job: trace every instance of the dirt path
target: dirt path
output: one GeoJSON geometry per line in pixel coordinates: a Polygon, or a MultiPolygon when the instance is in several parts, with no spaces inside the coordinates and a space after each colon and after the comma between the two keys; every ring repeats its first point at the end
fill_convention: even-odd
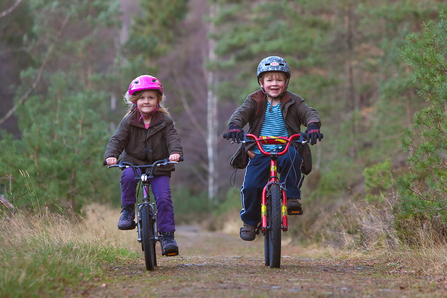
{"type": "Polygon", "coordinates": [[[263,236],[252,242],[244,242],[235,235],[216,232],[205,232],[193,227],[182,227],[175,235],[180,248],[180,256],[168,258],[158,255],[158,268],[151,272],[145,271],[143,259],[125,264],[108,264],[106,269],[109,273],[84,289],[73,291],[67,291],[67,297],[280,297],[447,297],[447,282],[445,278],[427,278],[416,276],[397,264],[385,260],[352,258],[348,259],[333,258],[303,250],[298,246],[283,243],[281,269],[272,269],[264,266],[263,251],[263,236]]]}

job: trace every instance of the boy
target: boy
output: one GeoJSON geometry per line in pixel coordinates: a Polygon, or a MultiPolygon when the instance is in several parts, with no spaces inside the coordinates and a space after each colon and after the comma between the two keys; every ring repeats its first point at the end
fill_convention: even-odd
{"type": "MultiPolygon", "coordinates": [[[[314,108],[310,107],[297,95],[286,90],[290,79],[290,67],[283,58],[276,56],[270,56],[260,62],[257,69],[257,79],[261,89],[249,95],[241,106],[234,112],[229,121],[229,137],[239,143],[245,134],[242,129],[248,122],[249,126],[249,133],[259,136],[282,136],[287,137],[299,133],[301,124],[308,127],[306,131],[309,135],[309,140],[312,145],[316,144],[317,139],[321,141],[320,129],[321,123],[318,113],[314,108]]],[[[250,158],[247,166],[243,184],[241,188],[242,208],[240,215],[244,224],[240,231],[240,236],[243,240],[250,241],[254,240],[256,236],[255,231],[257,225],[260,221],[260,211],[262,191],[269,178],[269,170],[270,158],[262,154],[254,143],[244,148],[250,158]]],[[[290,146],[288,153],[278,158],[278,170],[280,174],[280,183],[285,183],[287,196],[288,211],[297,211],[297,215],[303,214],[300,202],[300,192],[301,168],[303,160],[295,146],[290,146]]],[[[263,145],[264,150],[268,151],[278,149],[281,145],[263,145]]]]}

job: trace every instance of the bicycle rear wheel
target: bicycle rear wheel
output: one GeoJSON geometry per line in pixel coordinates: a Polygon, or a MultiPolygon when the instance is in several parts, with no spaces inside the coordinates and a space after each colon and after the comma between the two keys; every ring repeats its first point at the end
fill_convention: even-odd
{"type": "Polygon", "coordinates": [[[149,270],[153,270],[157,264],[156,263],[155,237],[154,224],[154,220],[149,206],[143,206],[141,211],[142,213],[142,221],[141,225],[142,229],[142,242],[144,253],[146,269],[149,270]]]}
{"type": "Polygon", "coordinates": [[[282,201],[282,194],[279,185],[273,183],[270,189],[269,208],[268,217],[268,221],[269,231],[268,229],[269,254],[270,268],[280,268],[281,248],[281,227],[282,221],[281,217],[282,201]]]}

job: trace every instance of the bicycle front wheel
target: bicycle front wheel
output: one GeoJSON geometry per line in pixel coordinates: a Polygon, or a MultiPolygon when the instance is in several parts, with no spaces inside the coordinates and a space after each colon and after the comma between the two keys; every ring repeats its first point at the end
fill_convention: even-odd
{"type": "Polygon", "coordinates": [[[268,229],[269,254],[270,268],[280,268],[281,248],[281,228],[282,220],[281,216],[282,202],[282,195],[280,187],[276,184],[272,184],[270,189],[269,208],[270,212],[268,212],[268,221],[269,231],[268,229]]]}
{"type": "Polygon", "coordinates": [[[269,234],[267,231],[264,236],[264,250],[265,262],[265,266],[270,266],[270,257],[269,246],[270,248],[269,234]]]}
{"type": "Polygon", "coordinates": [[[144,253],[146,269],[149,270],[153,270],[156,265],[155,235],[154,226],[154,219],[151,211],[149,206],[143,206],[141,211],[142,221],[141,225],[142,227],[142,242],[144,253]]]}

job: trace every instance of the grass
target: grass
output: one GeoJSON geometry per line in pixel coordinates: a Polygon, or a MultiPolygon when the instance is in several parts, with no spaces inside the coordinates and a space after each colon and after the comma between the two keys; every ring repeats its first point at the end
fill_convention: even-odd
{"type": "MultiPolygon", "coordinates": [[[[145,293],[164,295],[170,290],[174,296],[185,292],[201,293],[203,297],[215,290],[240,297],[244,296],[268,296],[280,291],[288,295],[292,289],[311,289],[315,292],[314,283],[319,282],[324,286],[339,286],[337,279],[342,278],[347,282],[352,278],[376,279],[382,282],[390,278],[398,280],[406,291],[410,291],[411,281],[405,281],[408,276],[425,276],[435,283],[440,284],[433,276],[444,276],[447,268],[447,245],[438,241],[426,226],[414,229],[419,234],[420,246],[413,247],[400,243],[392,226],[391,204],[379,208],[369,204],[353,203],[343,209],[343,217],[335,217],[330,214],[320,214],[320,218],[333,223],[319,226],[327,228],[326,233],[334,231],[337,239],[304,247],[289,242],[283,244],[283,267],[271,275],[272,270],[263,266],[263,238],[249,243],[238,240],[237,232],[240,222],[237,214],[232,214],[226,222],[229,226],[221,225],[219,231],[214,233],[201,230],[182,230],[175,236],[181,247],[181,256],[174,258],[159,258],[159,266],[155,272],[145,272],[140,245],[136,240],[136,231],[121,232],[115,226],[119,216],[119,210],[100,205],[92,205],[85,209],[86,217],[53,214],[43,211],[34,215],[19,213],[12,218],[0,213],[0,297],[35,297],[82,296],[84,292],[89,294],[114,295],[119,292],[129,296],[145,293]],[[267,289],[265,294],[252,284],[253,276],[261,280],[270,280],[271,284],[261,286],[267,289]],[[320,274],[313,279],[315,273],[326,274],[329,281],[321,282],[320,274]],[[165,287],[166,281],[172,286],[172,291],[165,287]],[[288,282],[288,278],[296,275],[296,280],[288,282]],[[355,228],[361,232],[357,233],[348,232],[355,228]]],[[[392,283],[383,285],[384,288],[391,287],[392,283]]],[[[356,283],[352,281],[350,287],[355,287],[356,283]]]]}
{"type": "Polygon", "coordinates": [[[311,227],[309,233],[321,233],[323,240],[319,243],[335,258],[355,258],[359,257],[380,258],[387,261],[391,264],[398,264],[392,266],[396,272],[404,272],[424,276],[446,275],[447,271],[447,239],[445,239],[445,229],[440,229],[438,223],[431,221],[408,221],[405,228],[412,231],[411,236],[401,237],[395,227],[396,215],[393,209],[396,203],[397,197],[394,193],[394,196],[384,197],[382,202],[376,204],[361,200],[356,202],[345,199],[343,205],[321,212],[318,216],[320,222],[316,225],[320,231],[316,231],[316,227],[311,227]]]}
{"type": "Polygon", "coordinates": [[[2,213],[0,224],[0,263],[2,264],[0,272],[0,297],[58,296],[67,288],[82,287],[83,283],[92,281],[103,273],[102,265],[107,262],[122,261],[136,256],[131,251],[122,248],[119,241],[107,235],[105,227],[91,216],[84,220],[71,216],[46,213],[32,215],[19,213],[12,217],[8,217],[2,213]]]}

